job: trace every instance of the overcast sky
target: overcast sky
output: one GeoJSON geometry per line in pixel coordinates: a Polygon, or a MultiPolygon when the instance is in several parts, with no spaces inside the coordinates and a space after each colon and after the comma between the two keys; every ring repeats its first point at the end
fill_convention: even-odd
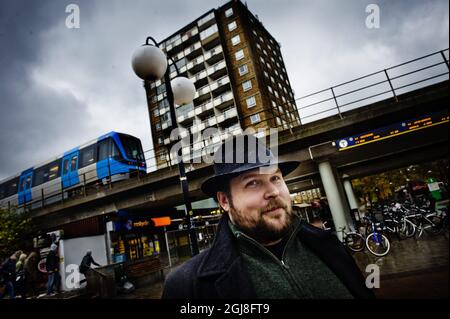
{"type": "MultiPolygon", "coordinates": [[[[133,51],[149,36],[162,40],[209,10],[227,2],[220,0],[129,0],[85,0],[81,1],[69,0],[0,0],[0,180],[17,173],[110,131],[124,132],[141,138],[145,150],[152,148],[149,122],[144,90],[141,82],[133,73],[130,62],[133,51]],[[65,11],[68,4],[77,4],[80,9],[80,29],[67,29],[65,22],[68,15],[65,11]]],[[[269,31],[282,45],[282,52],[291,82],[297,97],[427,54],[449,47],[449,9],[447,0],[415,1],[401,1],[349,0],[345,1],[261,0],[247,0],[250,10],[257,15],[269,31]],[[380,28],[370,29],[366,27],[366,6],[373,3],[380,7],[380,28]]]]}

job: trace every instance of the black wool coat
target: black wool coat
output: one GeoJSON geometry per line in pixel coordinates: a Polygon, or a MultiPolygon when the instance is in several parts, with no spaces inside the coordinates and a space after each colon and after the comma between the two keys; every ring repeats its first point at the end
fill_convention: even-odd
{"type": "MultiPolygon", "coordinates": [[[[191,259],[182,265],[167,277],[162,297],[164,299],[257,299],[256,294],[249,276],[243,264],[243,259],[238,252],[237,240],[228,226],[228,218],[225,214],[219,224],[218,231],[212,247],[191,259]]],[[[307,224],[303,223],[297,235],[303,243],[325,263],[339,278],[355,298],[364,299],[374,298],[373,292],[366,287],[364,277],[350,254],[336,236],[307,224]]]]}

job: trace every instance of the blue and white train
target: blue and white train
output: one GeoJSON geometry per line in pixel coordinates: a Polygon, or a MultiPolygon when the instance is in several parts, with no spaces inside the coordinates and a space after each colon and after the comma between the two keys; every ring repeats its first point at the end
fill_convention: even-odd
{"type": "Polygon", "coordinates": [[[54,202],[58,195],[67,196],[68,192],[86,184],[92,184],[107,180],[113,181],[128,178],[131,174],[139,171],[146,172],[146,164],[141,142],[138,138],[126,134],[111,132],[36,166],[26,170],[10,178],[0,181],[0,207],[21,205],[36,202],[41,206],[54,202]]]}

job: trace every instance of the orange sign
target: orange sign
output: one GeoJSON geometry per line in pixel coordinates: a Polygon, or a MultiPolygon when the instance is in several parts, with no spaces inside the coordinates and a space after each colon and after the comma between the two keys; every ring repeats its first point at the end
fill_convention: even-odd
{"type": "Polygon", "coordinates": [[[155,223],[155,227],[160,227],[167,226],[171,225],[171,218],[169,217],[162,217],[158,218],[152,218],[153,222],[155,223]]]}

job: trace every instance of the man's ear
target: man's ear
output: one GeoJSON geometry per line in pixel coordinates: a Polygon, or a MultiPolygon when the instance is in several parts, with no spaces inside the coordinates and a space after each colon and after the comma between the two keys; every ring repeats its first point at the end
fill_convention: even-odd
{"type": "Polygon", "coordinates": [[[217,195],[217,200],[219,204],[222,208],[224,211],[229,212],[230,206],[229,200],[227,196],[224,192],[217,192],[216,197],[217,195]]]}

